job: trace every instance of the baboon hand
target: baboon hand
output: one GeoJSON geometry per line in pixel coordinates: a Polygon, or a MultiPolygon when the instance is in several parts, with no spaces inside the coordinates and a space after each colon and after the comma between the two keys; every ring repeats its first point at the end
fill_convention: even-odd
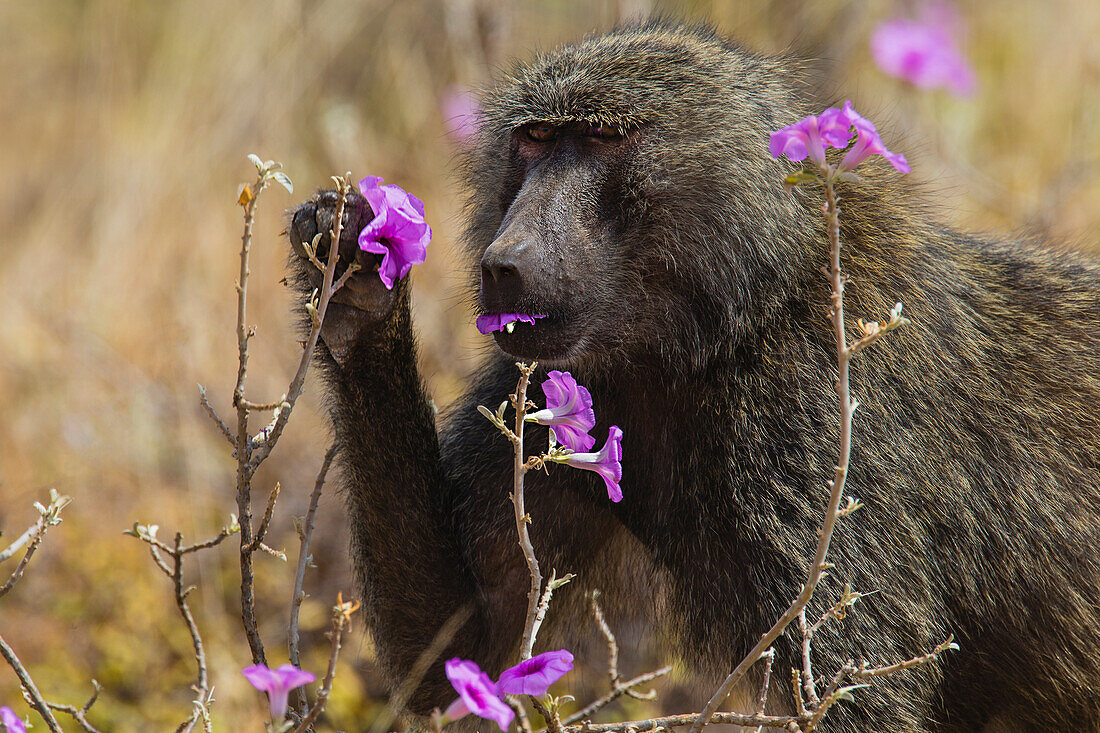
{"type": "MultiPolygon", "coordinates": [[[[360,193],[353,191],[346,196],[334,283],[339,280],[351,263],[356,263],[358,268],[333,295],[329,310],[335,321],[352,320],[358,330],[386,319],[392,312],[403,283],[396,283],[392,290],[386,288],[377,271],[382,256],[362,251],[358,245],[358,234],[374,215],[368,203],[360,193]],[[345,313],[349,308],[357,312],[345,313]]],[[[295,288],[310,292],[322,286],[323,272],[310,260],[307,248],[316,244],[315,258],[324,266],[328,260],[333,220],[338,204],[338,194],[334,191],[321,191],[293,211],[288,228],[290,242],[296,257],[292,259],[290,280],[295,288]]],[[[328,328],[323,335],[328,340],[328,328]]]]}

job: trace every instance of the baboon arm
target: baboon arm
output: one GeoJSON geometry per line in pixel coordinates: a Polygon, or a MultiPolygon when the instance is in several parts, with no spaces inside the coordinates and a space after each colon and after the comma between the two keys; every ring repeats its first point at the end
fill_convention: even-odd
{"type": "Polygon", "coordinates": [[[407,678],[420,654],[429,646],[442,626],[456,613],[470,616],[438,659],[409,703],[412,710],[422,713],[449,702],[454,695],[442,673],[442,659],[458,656],[470,659],[483,658],[486,635],[485,605],[456,534],[451,498],[458,489],[448,486],[441,462],[433,409],[418,371],[406,292],[387,323],[361,332],[340,364],[323,345],[320,349],[350,518],[352,552],[363,593],[364,611],[380,661],[395,687],[407,678]]]}

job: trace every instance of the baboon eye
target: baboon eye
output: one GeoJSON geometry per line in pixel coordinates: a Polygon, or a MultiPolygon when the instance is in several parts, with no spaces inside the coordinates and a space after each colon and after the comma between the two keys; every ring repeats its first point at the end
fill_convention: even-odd
{"type": "Polygon", "coordinates": [[[537,123],[526,127],[526,133],[529,139],[538,142],[547,142],[557,138],[557,131],[556,127],[548,123],[537,123]]]}
{"type": "Polygon", "coordinates": [[[606,140],[616,140],[620,139],[624,136],[619,129],[611,126],[591,124],[587,124],[584,130],[585,135],[606,140]]]}

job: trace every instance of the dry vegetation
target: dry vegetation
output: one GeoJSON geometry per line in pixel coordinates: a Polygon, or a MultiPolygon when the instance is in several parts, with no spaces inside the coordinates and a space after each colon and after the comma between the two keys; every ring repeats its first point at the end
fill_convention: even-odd
{"type": "MultiPolygon", "coordinates": [[[[464,276],[457,257],[460,197],[438,101],[448,85],[483,85],[507,58],[605,27],[645,2],[523,3],[323,0],[195,1],[44,0],[0,4],[0,161],[0,311],[0,528],[10,541],[38,516],[30,506],[52,486],[75,499],[19,585],[2,603],[0,627],[52,699],[80,704],[95,676],[105,688],[92,717],[104,730],[166,729],[188,708],[192,650],[166,586],[137,542],[120,534],[137,519],[195,539],[213,535],[234,509],[234,462],[199,408],[195,383],[205,384],[217,409],[228,415],[236,364],[234,325],[239,210],[234,204],[237,185],[253,175],[246,153],[281,160],[299,188],[293,198],[273,188],[257,221],[250,289],[250,320],[259,326],[252,344],[251,394],[279,397],[298,360],[282,278],[281,210],[339,171],[379,174],[424,198],[435,234],[428,261],[416,271],[414,300],[425,371],[441,405],[456,396],[483,346],[460,292],[464,276]]],[[[874,23],[893,12],[891,2],[714,1],[659,5],[690,17],[708,17],[756,49],[795,51],[827,59],[830,83],[884,128],[945,205],[944,216],[963,227],[1032,232],[1100,252],[1100,6],[1084,0],[1014,1],[962,4],[981,90],[971,101],[914,92],[880,74],[871,64],[865,37],[874,23]]],[[[218,729],[259,729],[265,706],[238,672],[249,660],[237,613],[236,553],[212,551],[195,558],[191,581],[200,586],[191,603],[207,641],[218,729]]],[[[296,543],[290,514],[302,514],[328,439],[310,384],[286,436],[255,481],[260,492],[281,481],[281,511],[268,543],[285,548],[296,543]]],[[[324,497],[303,619],[304,667],[323,671],[328,607],[339,589],[351,589],[340,501],[324,497]]],[[[380,707],[376,680],[354,673],[371,655],[358,627],[346,650],[330,710],[333,723],[352,730],[380,707]]],[[[273,646],[284,634],[293,566],[258,557],[259,618],[273,646]]],[[[0,703],[20,700],[15,678],[0,669],[0,703]]]]}

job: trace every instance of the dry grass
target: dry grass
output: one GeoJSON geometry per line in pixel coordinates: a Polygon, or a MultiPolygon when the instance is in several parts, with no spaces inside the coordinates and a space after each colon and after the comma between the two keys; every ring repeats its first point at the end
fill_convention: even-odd
{"type": "MultiPolygon", "coordinates": [[[[259,326],[253,349],[251,393],[256,399],[279,396],[297,360],[282,277],[282,211],[338,172],[375,173],[414,191],[425,200],[436,235],[429,260],[415,275],[415,306],[426,372],[441,404],[456,395],[483,346],[459,293],[464,278],[455,254],[460,201],[437,99],[449,84],[482,85],[506,58],[606,27],[637,2],[484,4],[480,23],[469,12],[481,2],[244,0],[236,1],[44,0],[0,3],[0,161],[0,311],[0,526],[11,539],[35,518],[29,505],[51,485],[75,498],[63,526],[53,531],[21,585],[3,601],[0,624],[48,695],[69,703],[84,699],[93,675],[107,687],[93,717],[106,730],[163,729],[185,715],[191,671],[187,638],[175,615],[167,586],[136,541],[119,533],[137,519],[200,538],[214,533],[233,507],[233,462],[198,408],[195,383],[206,384],[218,409],[227,410],[235,370],[234,285],[239,228],[235,186],[252,175],[246,153],[282,160],[299,188],[293,198],[276,188],[264,195],[254,250],[250,319],[259,326]]],[[[661,5],[689,17],[707,17],[761,51],[794,49],[830,59],[827,73],[839,92],[880,123],[945,201],[944,217],[962,226],[1003,231],[1020,228],[1100,252],[1100,94],[1100,5],[1082,0],[1008,0],[963,5],[981,88],[972,101],[914,93],[874,70],[865,42],[870,26],[892,12],[888,3],[735,0],[661,5]]],[[[198,620],[208,641],[219,729],[258,725],[263,708],[238,671],[249,660],[235,611],[235,557],[222,549],[192,566],[198,620]]],[[[310,386],[304,402],[256,486],[282,481],[285,496],[272,539],[277,547],[293,543],[290,513],[301,514],[328,437],[310,386]]],[[[326,604],[349,583],[339,499],[323,501],[318,563],[307,583],[315,599],[302,618],[313,647],[306,664],[320,670],[326,604]]],[[[378,703],[372,678],[350,673],[370,652],[361,636],[349,645],[331,709],[333,722],[353,729],[378,703]]],[[[292,568],[262,557],[259,611],[270,646],[282,639],[292,568]]],[[[22,709],[13,677],[0,670],[0,700],[22,709]]]]}

